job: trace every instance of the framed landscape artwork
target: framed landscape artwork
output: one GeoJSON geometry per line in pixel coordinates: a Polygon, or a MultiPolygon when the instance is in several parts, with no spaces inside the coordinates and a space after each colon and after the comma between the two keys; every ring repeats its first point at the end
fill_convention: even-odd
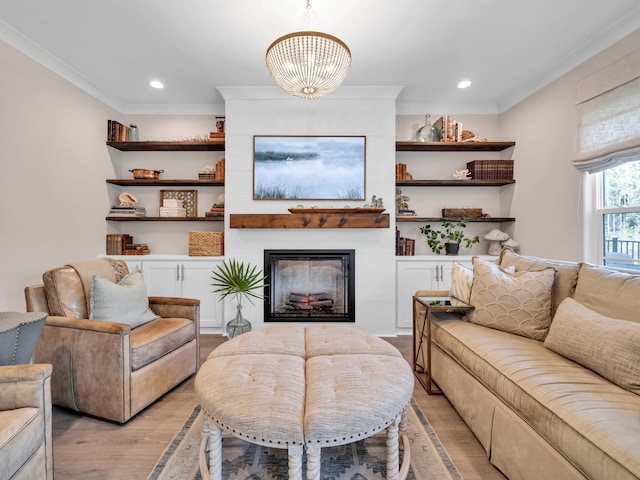
{"type": "Polygon", "coordinates": [[[366,136],[254,136],[254,153],[253,198],[257,200],[287,199],[308,200],[365,200],[365,168],[366,136]]]}

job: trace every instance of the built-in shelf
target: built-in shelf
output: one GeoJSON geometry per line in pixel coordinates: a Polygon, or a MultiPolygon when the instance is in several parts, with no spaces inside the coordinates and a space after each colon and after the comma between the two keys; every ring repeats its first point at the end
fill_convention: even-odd
{"type": "MultiPolygon", "coordinates": [[[[467,222],[491,223],[514,222],[516,219],[512,217],[482,217],[480,218],[467,218],[467,222]]],[[[440,222],[443,217],[405,217],[401,216],[396,218],[396,222],[440,222]]],[[[445,218],[448,220],[455,221],[459,221],[461,218],[445,218]]]]}
{"type": "Polygon", "coordinates": [[[502,186],[516,183],[514,179],[496,180],[477,180],[473,179],[465,180],[459,180],[455,179],[447,180],[437,180],[433,179],[429,180],[424,179],[420,180],[396,180],[396,186],[426,186],[433,187],[444,186],[442,187],[451,186],[461,186],[465,187],[486,186],[502,186]]]}
{"type": "Polygon", "coordinates": [[[218,180],[183,179],[107,179],[106,183],[122,186],[196,186],[201,186],[205,187],[210,186],[224,186],[224,179],[218,180]]]}
{"type": "Polygon", "coordinates": [[[277,229],[294,228],[298,229],[305,228],[389,228],[390,224],[389,218],[389,214],[355,214],[325,213],[323,214],[230,214],[230,228],[245,229],[277,229]]]}
{"type": "Polygon", "coordinates": [[[131,216],[133,217],[119,216],[107,216],[106,219],[108,221],[163,221],[172,222],[179,221],[204,222],[219,222],[224,220],[224,216],[206,217],[153,217],[147,216],[143,217],[139,217],[131,216]]]}
{"type": "Polygon", "coordinates": [[[225,142],[221,141],[212,142],[206,141],[140,141],[138,142],[107,142],[107,145],[122,151],[225,151],[225,142]]]}
{"type": "Polygon", "coordinates": [[[507,142],[424,142],[396,141],[396,151],[416,151],[420,152],[429,151],[501,151],[511,147],[515,146],[515,142],[511,141],[507,142]]]}

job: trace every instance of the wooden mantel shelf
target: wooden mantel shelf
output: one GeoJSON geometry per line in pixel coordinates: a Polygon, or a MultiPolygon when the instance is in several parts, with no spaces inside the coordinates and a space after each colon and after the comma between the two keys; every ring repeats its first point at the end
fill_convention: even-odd
{"type": "Polygon", "coordinates": [[[389,214],[375,214],[365,213],[353,214],[333,213],[311,214],[289,214],[230,214],[230,228],[260,229],[271,228],[269,229],[302,228],[389,228],[390,224],[389,218],[389,214]]]}

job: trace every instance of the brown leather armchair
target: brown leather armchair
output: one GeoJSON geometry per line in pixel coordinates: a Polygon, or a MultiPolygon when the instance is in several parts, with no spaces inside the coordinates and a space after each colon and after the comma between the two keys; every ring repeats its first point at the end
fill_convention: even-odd
{"type": "Polygon", "coordinates": [[[79,262],[50,270],[43,275],[44,284],[25,287],[27,311],[45,311],[48,315],[34,354],[34,362],[52,364],[51,390],[53,404],[120,423],[124,423],[154,401],[197,371],[199,366],[200,301],[194,299],[159,297],[149,297],[149,307],[160,317],[135,328],[128,324],[102,320],[90,320],[91,277],[95,275],[118,283],[128,272],[125,262],[110,259],[99,259],[79,262]]]}

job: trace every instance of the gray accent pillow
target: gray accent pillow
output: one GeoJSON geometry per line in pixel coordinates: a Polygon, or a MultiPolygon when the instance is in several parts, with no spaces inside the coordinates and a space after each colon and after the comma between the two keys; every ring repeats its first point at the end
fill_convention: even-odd
{"type": "Polygon", "coordinates": [[[548,335],[544,343],[545,347],[583,366],[592,370],[619,386],[636,394],[640,394],[640,327],[640,323],[624,320],[610,318],[593,311],[571,298],[567,298],[560,305],[554,318],[548,335]]]}
{"type": "Polygon", "coordinates": [[[91,278],[90,319],[129,324],[133,328],[149,322],[159,317],[150,308],[146,288],[142,274],[136,271],[125,276],[117,283],[95,276],[91,278]]]}

